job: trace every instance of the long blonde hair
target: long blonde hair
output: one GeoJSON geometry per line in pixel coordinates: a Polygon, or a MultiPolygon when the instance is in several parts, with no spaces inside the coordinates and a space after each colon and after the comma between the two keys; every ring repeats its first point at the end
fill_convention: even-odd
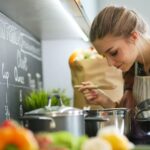
{"type": "Polygon", "coordinates": [[[140,33],[141,34],[145,34],[147,31],[147,23],[141,18],[143,17],[138,16],[136,12],[132,10],[130,10],[124,7],[111,6],[107,6],[96,16],[91,26],[90,35],[90,41],[93,42],[97,39],[100,39],[104,37],[108,34],[111,34],[115,36],[119,36],[128,37],[134,31],[136,31],[140,33]]]}

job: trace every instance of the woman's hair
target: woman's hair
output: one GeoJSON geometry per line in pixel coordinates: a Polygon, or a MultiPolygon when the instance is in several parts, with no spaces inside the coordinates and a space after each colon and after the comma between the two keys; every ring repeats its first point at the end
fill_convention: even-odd
{"type": "Polygon", "coordinates": [[[100,39],[104,37],[108,34],[112,34],[114,36],[120,36],[127,37],[134,31],[136,31],[142,34],[146,33],[147,31],[147,25],[141,17],[136,14],[137,13],[132,10],[128,10],[128,9],[124,7],[108,6],[109,7],[105,7],[95,18],[92,24],[90,32],[90,41],[93,42],[97,39],[100,39]]]}

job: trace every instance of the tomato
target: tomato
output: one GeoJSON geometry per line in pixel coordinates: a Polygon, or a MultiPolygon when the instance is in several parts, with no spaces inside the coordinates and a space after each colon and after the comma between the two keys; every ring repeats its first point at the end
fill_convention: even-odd
{"type": "Polygon", "coordinates": [[[0,126],[1,127],[11,127],[15,128],[19,126],[18,123],[12,120],[5,120],[0,126]]]}

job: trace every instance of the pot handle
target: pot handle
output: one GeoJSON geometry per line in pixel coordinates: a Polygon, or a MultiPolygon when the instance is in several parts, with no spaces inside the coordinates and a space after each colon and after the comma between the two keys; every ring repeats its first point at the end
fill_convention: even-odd
{"type": "Polygon", "coordinates": [[[60,95],[56,94],[51,97],[50,95],[48,98],[48,105],[44,107],[49,110],[51,108],[52,104],[51,103],[52,99],[50,98],[55,97],[56,97],[56,98],[59,102],[59,106],[65,106],[63,103],[62,99],[61,99],[60,95]]]}
{"type": "Polygon", "coordinates": [[[106,118],[96,117],[85,117],[85,121],[93,121],[102,122],[110,120],[108,119],[110,118],[106,118]]]}
{"type": "Polygon", "coordinates": [[[50,128],[56,128],[56,124],[53,118],[44,116],[35,116],[29,115],[31,116],[24,116],[20,117],[20,119],[25,120],[47,120],[51,121],[50,124],[50,128]]]}
{"type": "MultiPolygon", "coordinates": [[[[137,112],[136,116],[135,114],[135,119],[139,119],[139,116],[145,111],[149,111],[150,113],[150,107],[148,105],[148,107],[137,112]]],[[[148,117],[149,117],[149,116],[148,115],[148,117]]]]}

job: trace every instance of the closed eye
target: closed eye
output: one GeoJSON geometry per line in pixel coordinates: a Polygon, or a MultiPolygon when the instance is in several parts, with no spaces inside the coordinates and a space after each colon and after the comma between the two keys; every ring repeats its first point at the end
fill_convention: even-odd
{"type": "Polygon", "coordinates": [[[116,50],[113,51],[112,52],[111,50],[110,55],[114,57],[115,56],[118,54],[118,51],[116,50]]]}

